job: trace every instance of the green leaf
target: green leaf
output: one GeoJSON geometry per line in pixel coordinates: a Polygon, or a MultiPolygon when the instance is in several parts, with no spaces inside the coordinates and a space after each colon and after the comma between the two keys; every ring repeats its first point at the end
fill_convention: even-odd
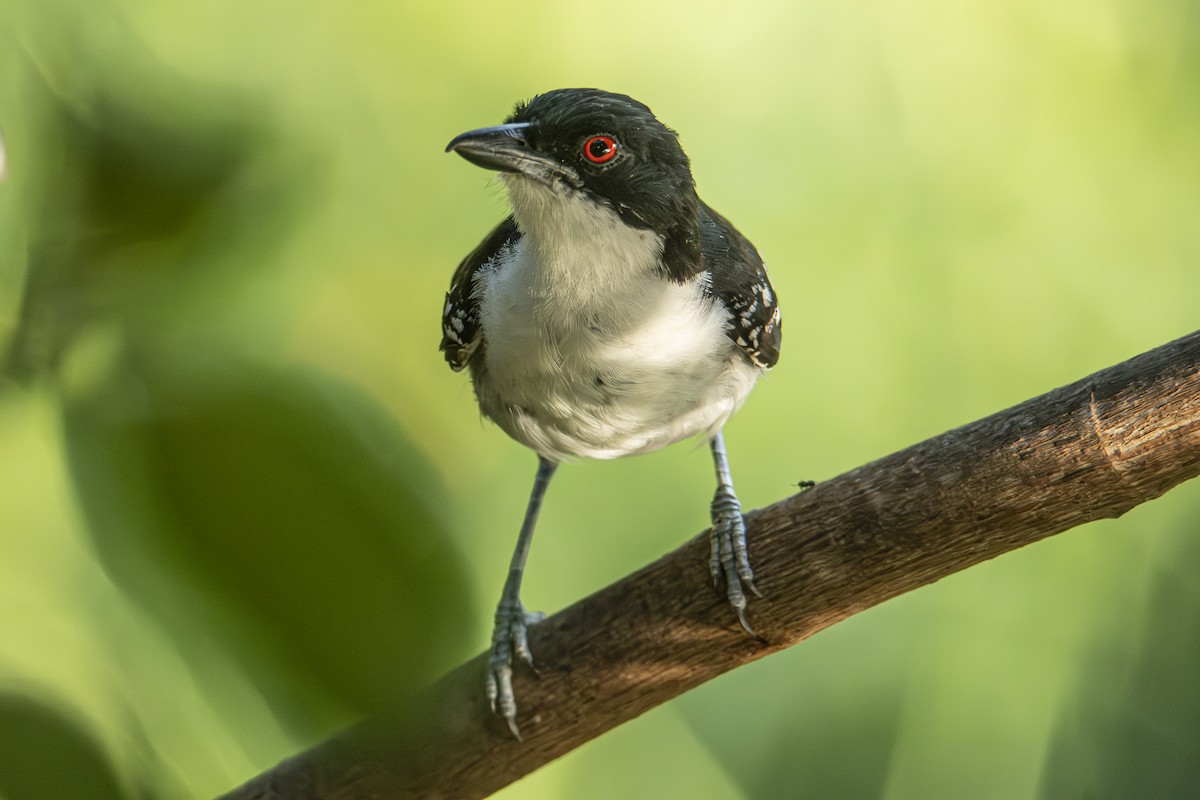
{"type": "Polygon", "coordinates": [[[65,713],[29,696],[9,692],[0,694],[0,795],[8,800],[122,800],[127,797],[105,752],[82,724],[65,713]]]}
{"type": "Polygon", "coordinates": [[[201,640],[209,636],[233,653],[282,716],[313,734],[401,697],[463,651],[467,596],[459,559],[445,533],[445,500],[429,465],[387,415],[352,388],[320,375],[245,365],[208,368],[165,362],[124,370],[102,391],[67,403],[65,417],[70,464],[98,552],[116,581],[159,619],[184,649],[202,660],[201,640]]]}

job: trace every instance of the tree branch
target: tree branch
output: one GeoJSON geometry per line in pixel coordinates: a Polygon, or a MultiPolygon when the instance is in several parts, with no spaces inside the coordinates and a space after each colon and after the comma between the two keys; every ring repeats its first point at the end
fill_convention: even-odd
{"type": "Polygon", "coordinates": [[[517,743],[488,709],[483,694],[484,654],[450,672],[405,709],[389,711],[281,764],[225,796],[222,800],[484,797],[602,733],[733,668],[791,646],[853,614],[972,565],[1091,520],[1117,516],[1200,473],[1200,336],[1198,332],[1014,407],[875,461],[747,516],[748,537],[764,598],[751,603],[751,620],[763,640],[748,638],[707,575],[708,539],[704,533],[641,570],[550,617],[530,631],[540,677],[518,668],[515,683],[524,742],[517,743]]]}

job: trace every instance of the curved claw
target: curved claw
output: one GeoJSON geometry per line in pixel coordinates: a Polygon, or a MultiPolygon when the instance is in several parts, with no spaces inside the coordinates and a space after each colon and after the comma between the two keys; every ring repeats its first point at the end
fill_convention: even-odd
{"type": "Polygon", "coordinates": [[[512,685],[513,663],[514,654],[536,674],[532,654],[528,644],[528,627],[544,619],[545,615],[539,612],[527,612],[518,604],[510,605],[502,603],[496,613],[486,681],[486,692],[492,712],[503,718],[514,737],[519,741],[523,741],[516,723],[517,706],[512,685]]]}
{"type": "Polygon", "coordinates": [[[741,625],[747,634],[757,639],[758,635],[750,626],[746,617],[746,610],[744,602],[741,607],[735,606],[735,612],[741,625]]]}
{"type": "Polygon", "coordinates": [[[710,536],[711,547],[710,562],[710,572],[717,588],[724,582],[726,595],[737,616],[742,627],[749,635],[758,637],[746,618],[747,600],[743,585],[759,598],[764,594],[755,586],[753,571],[750,565],[747,551],[744,520],[738,500],[729,487],[720,486],[714,499],[712,509],[713,525],[710,536]]]}

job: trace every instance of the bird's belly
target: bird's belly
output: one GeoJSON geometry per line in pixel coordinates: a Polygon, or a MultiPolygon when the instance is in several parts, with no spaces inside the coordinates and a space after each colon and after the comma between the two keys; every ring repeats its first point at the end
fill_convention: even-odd
{"type": "Polygon", "coordinates": [[[760,370],[741,357],[725,334],[718,310],[707,306],[669,314],[647,316],[641,323],[612,332],[606,323],[555,326],[524,313],[492,318],[492,330],[475,383],[482,410],[513,438],[554,461],[575,458],[611,458],[647,452],[695,435],[715,433],[747,396],[760,370]]]}

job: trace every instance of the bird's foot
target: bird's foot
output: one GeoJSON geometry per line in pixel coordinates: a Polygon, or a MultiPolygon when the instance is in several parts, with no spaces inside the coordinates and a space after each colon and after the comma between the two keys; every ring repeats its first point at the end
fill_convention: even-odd
{"type": "Polygon", "coordinates": [[[496,610],[488,668],[486,691],[493,713],[497,714],[505,720],[511,733],[518,741],[522,740],[515,720],[517,709],[512,683],[514,655],[536,673],[528,643],[528,627],[543,620],[546,616],[540,612],[526,612],[519,600],[507,601],[503,599],[496,610]]]}
{"type": "Polygon", "coordinates": [[[712,504],[712,515],[710,571],[715,586],[719,589],[724,582],[726,595],[742,626],[749,635],[757,636],[746,618],[747,600],[745,589],[749,589],[756,597],[762,597],[762,592],[755,586],[753,572],[749,563],[746,541],[745,524],[739,501],[729,487],[719,486],[712,504]]]}

